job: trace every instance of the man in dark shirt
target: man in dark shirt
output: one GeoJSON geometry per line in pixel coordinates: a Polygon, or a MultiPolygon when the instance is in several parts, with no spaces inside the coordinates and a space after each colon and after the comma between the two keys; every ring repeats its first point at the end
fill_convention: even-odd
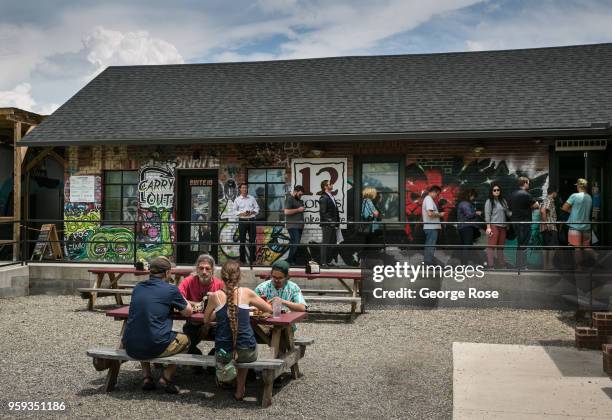
{"type": "Polygon", "coordinates": [[[285,200],[284,211],[286,218],[286,226],[289,234],[291,247],[290,248],[287,262],[292,265],[296,263],[295,257],[297,252],[297,249],[301,241],[301,238],[304,226],[304,202],[300,199],[304,193],[304,188],[300,185],[296,185],[291,194],[288,194],[285,200]]]}
{"type": "Polygon", "coordinates": [[[322,233],[321,264],[325,266],[328,266],[334,256],[330,255],[329,250],[331,246],[337,244],[338,231],[340,217],[335,200],[332,194],[333,186],[328,179],[321,182],[321,196],[319,200],[319,210],[322,233]]]}
{"type": "MultiPolygon", "coordinates": [[[[513,222],[532,222],[532,209],[539,209],[539,204],[531,195],[528,191],[530,183],[529,179],[525,177],[519,177],[518,181],[519,189],[513,193],[510,200],[511,216],[513,222]]],[[[529,242],[531,230],[531,223],[521,223],[512,225],[517,237],[516,264],[518,269],[525,269],[527,265],[527,248],[525,247],[529,242]]]]}
{"type": "MultiPolygon", "coordinates": [[[[192,315],[192,308],[181,294],[176,286],[166,282],[170,279],[171,263],[166,257],[157,257],[150,264],[150,278],[137,284],[132,294],[126,329],[123,338],[123,344],[129,356],[136,359],[143,360],[159,357],[166,357],[185,351],[189,346],[189,339],[185,334],[173,332],[171,314],[174,309],[180,311],[181,315],[188,317],[192,315]]],[[[158,384],[169,393],[179,393],[178,388],[172,382],[172,377],[176,369],[176,365],[168,365],[164,370],[158,384]]],[[[143,390],[152,390],[156,387],[151,376],[150,364],[146,362],[141,362],[144,377],[143,390]]]]}

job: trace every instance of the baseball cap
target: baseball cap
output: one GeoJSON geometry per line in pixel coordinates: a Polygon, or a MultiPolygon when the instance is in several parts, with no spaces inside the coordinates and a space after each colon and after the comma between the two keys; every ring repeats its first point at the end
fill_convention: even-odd
{"type": "Polygon", "coordinates": [[[575,186],[586,187],[587,187],[588,183],[586,179],[580,178],[579,178],[576,183],[575,186]]]}
{"type": "Polygon", "coordinates": [[[161,256],[152,260],[149,265],[149,270],[151,274],[160,274],[165,272],[171,269],[171,262],[167,257],[161,256]]]}

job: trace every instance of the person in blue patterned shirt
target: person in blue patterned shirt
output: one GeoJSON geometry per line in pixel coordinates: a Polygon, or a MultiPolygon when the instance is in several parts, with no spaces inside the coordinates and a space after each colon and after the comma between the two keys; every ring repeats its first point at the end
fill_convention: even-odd
{"type": "Polygon", "coordinates": [[[274,300],[279,299],[282,305],[291,311],[298,312],[302,312],[306,311],[307,306],[306,302],[298,285],[289,280],[289,264],[284,260],[278,260],[272,264],[271,278],[258,285],[255,289],[255,293],[272,304],[274,300]]]}

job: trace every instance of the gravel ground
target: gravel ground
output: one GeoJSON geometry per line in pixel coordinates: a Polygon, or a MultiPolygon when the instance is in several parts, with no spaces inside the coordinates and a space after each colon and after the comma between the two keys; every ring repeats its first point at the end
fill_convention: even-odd
{"type": "MultiPolygon", "coordinates": [[[[104,316],[101,310],[91,312],[85,311],[85,301],[73,296],[32,296],[22,298],[0,299],[0,418],[9,415],[6,401],[64,401],[70,416],[97,418],[158,418],[171,415],[175,418],[278,418],[282,417],[350,419],[373,418],[450,418],[452,414],[452,342],[465,342],[560,345],[573,346],[573,318],[567,313],[544,311],[451,309],[445,310],[376,310],[360,316],[351,324],[342,316],[312,314],[299,328],[297,334],[316,338],[315,344],[309,347],[300,364],[304,377],[276,390],[272,407],[263,410],[256,404],[254,383],[247,387],[247,395],[254,396],[241,403],[233,401],[230,391],[216,390],[212,376],[194,376],[189,369],[179,367],[175,380],[183,392],[177,397],[157,391],[146,393],[140,390],[141,376],[138,364],[132,362],[122,365],[116,391],[106,394],[101,390],[106,372],[96,372],[85,352],[88,347],[117,344],[120,324],[104,316]]],[[[48,413],[31,412],[27,416],[51,417],[48,413]]],[[[204,343],[199,346],[206,351],[212,343],[204,343]]],[[[109,302],[112,298],[102,298],[99,303],[109,302]]],[[[326,305],[325,310],[336,309],[326,305]]],[[[346,305],[337,309],[345,311],[346,305]]]]}

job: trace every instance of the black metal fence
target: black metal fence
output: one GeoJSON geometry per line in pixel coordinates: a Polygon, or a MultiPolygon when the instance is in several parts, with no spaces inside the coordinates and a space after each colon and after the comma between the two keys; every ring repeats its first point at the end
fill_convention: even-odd
{"type": "MultiPolygon", "coordinates": [[[[74,219],[29,219],[21,221],[20,255],[3,264],[28,263],[38,243],[38,258],[48,261],[83,263],[135,264],[139,260],[163,254],[181,255],[181,249],[216,249],[217,258],[239,258],[239,246],[245,246],[246,254],[254,244],[257,251],[254,258],[249,258],[251,266],[265,266],[277,259],[286,257],[292,246],[296,248],[296,266],[302,266],[311,260],[339,267],[358,267],[363,255],[376,253],[411,258],[433,248],[437,259],[445,264],[475,263],[487,264],[487,253],[502,248],[512,261],[511,254],[527,253],[527,266],[509,264],[505,269],[520,271],[525,269],[554,270],[574,269],[577,262],[583,266],[598,252],[609,249],[602,242],[611,221],[583,222],[591,227],[586,232],[600,240],[595,244],[569,245],[565,238],[568,227],[567,222],[507,222],[517,232],[524,226],[529,225],[529,237],[520,241],[509,240],[503,245],[487,245],[483,222],[461,222],[462,227],[472,227],[482,238],[472,243],[462,243],[456,222],[437,222],[440,226],[438,239],[435,244],[425,245],[422,221],[390,222],[356,222],[304,224],[301,244],[291,245],[284,222],[221,220],[217,221],[155,221],[159,228],[166,231],[166,238],[151,239],[143,230],[143,225],[151,221],[109,221],[74,219]],[[175,235],[185,224],[209,232],[217,232],[216,238],[211,237],[207,241],[178,239],[175,235]],[[539,235],[540,225],[556,225],[560,238],[559,244],[545,245],[539,235]],[[257,239],[253,242],[240,242],[236,227],[242,223],[257,225],[257,239]],[[321,244],[322,225],[338,226],[340,243],[321,244]],[[43,224],[54,224],[59,234],[58,240],[39,239],[39,230],[43,224]],[[56,260],[50,251],[52,243],[60,243],[62,257],[56,260]],[[321,261],[321,252],[324,248],[329,261],[321,261]]],[[[178,263],[193,264],[192,260],[178,263]]]]}

